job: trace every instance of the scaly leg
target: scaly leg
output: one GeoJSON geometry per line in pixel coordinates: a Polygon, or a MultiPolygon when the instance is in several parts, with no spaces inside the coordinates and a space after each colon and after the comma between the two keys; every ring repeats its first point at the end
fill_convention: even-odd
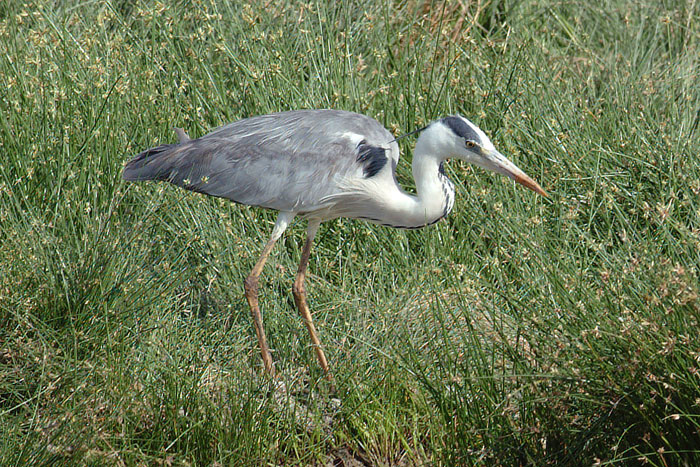
{"type": "Polygon", "coordinates": [[[251,313],[265,369],[268,374],[274,376],[274,368],[271,356],[263,326],[262,317],[259,306],[258,299],[259,277],[272,249],[277,241],[286,229],[289,223],[293,219],[294,214],[286,212],[280,212],[273,230],[271,237],[265,246],[259,259],[244,283],[245,295],[251,310],[251,313]]]}
{"type": "Polygon", "coordinates": [[[312,244],[320,224],[320,220],[310,219],[307,231],[307,238],[303,248],[300,262],[293,286],[293,293],[296,305],[302,317],[309,332],[314,350],[321,366],[325,372],[327,380],[332,380],[332,378],[327,361],[318,338],[306,300],[306,294],[304,286],[305,277],[309,259],[312,244]]]}

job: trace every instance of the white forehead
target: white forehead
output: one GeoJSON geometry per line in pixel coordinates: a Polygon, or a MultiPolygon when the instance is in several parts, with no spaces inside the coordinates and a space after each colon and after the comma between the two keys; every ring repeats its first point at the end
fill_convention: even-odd
{"type": "Polygon", "coordinates": [[[481,145],[485,149],[490,150],[494,148],[490,140],[483,131],[470,121],[467,119],[459,115],[454,115],[443,118],[440,121],[443,125],[456,136],[467,140],[471,140],[481,145]]]}
{"type": "Polygon", "coordinates": [[[494,146],[487,135],[478,127],[466,118],[460,116],[471,129],[479,136],[481,145],[484,149],[491,150],[495,149],[494,146]]]}

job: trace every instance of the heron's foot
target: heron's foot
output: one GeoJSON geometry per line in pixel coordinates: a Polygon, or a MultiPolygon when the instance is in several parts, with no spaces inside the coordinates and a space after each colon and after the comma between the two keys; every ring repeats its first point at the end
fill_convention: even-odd
{"type": "Polygon", "coordinates": [[[284,411],[293,410],[296,422],[305,427],[311,432],[316,432],[320,429],[330,434],[339,414],[342,404],[341,400],[332,393],[328,393],[324,390],[318,391],[322,387],[310,385],[308,369],[304,368],[295,372],[294,370],[286,371],[284,377],[271,382],[269,393],[276,405],[284,411]],[[321,417],[316,416],[319,408],[321,412],[321,417]]]}

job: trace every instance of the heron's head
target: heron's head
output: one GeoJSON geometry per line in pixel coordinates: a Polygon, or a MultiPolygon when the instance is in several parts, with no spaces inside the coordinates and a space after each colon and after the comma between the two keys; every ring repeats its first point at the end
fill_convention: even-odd
{"type": "Polygon", "coordinates": [[[497,150],[484,132],[466,118],[458,115],[443,118],[434,122],[426,128],[424,141],[433,147],[431,152],[435,154],[442,154],[446,157],[455,157],[474,164],[488,170],[507,176],[516,182],[544,196],[548,195],[537,183],[497,150]]]}

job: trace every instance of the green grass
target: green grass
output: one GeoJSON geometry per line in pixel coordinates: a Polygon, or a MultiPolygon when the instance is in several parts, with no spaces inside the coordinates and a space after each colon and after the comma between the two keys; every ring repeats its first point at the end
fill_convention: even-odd
{"type": "MultiPolygon", "coordinates": [[[[591,465],[694,465],[700,463],[700,357],[698,281],[700,262],[700,75],[700,5],[693,1],[577,1],[353,2],[244,6],[234,1],[40,1],[0,2],[0,465],[86,464],[91,465],[339,465],[352,459],[372,465],[591,465]],[[291,285],[304,234],[303,222],[296,223],[278,244],[264,272],[261,295],[265,324],[284,391],[264,377],[242,285],[271,229],[275,213],[239,206],[156,183],[127,184],[119,177],[123,162],[142,149],[175,139],[171,127],[182,126],[194,137],[234,119],[286,109],[331,107],[357,111],[377,118],[398,135],[458,111],[488,130],[497,147],[542,184],[551,196],[546,200],[504,179],[454,161],[447,169],[458,190],[456,207],[447,221],[410,233],[344,219],[323,224],[314,250],[307,287],[314,318],[336,378],[337,395],[330,395],[291,297],[291,285]]],[[[399,181],[410,188],[411,137],[403,140],[399,181]]]]}

